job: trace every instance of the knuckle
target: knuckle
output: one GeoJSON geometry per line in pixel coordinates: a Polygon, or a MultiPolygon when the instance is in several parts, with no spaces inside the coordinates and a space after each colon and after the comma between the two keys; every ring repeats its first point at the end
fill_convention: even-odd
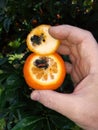
{"type": "Polygon", "coordinates": [[[87,36],[91,37],[92,35],[92,33],[90,31],[86,30],[85,31],[86,36],[87,36]]]}
{"type": "Polygon", "coordinates": [[[43,104],[45,106],[49,108],[52,108],[53,104],[53,100],[49,94],[48,96],[48,92],[43,90],[43,91],[40,92],[39,90],[39,96],[40,94],[39,98],[39,102],[43,104]]]}

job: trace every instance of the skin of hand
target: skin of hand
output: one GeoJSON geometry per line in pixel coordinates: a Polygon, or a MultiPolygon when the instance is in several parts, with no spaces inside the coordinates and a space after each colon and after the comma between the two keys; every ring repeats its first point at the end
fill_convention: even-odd
{"type": "Polygon", "coordinates": [[[59,53],[65,55],[69,55],[71,62],[71,64],[66,62],[67,74],[68,72],[71,76],[74,83],[75,88],[72,94],[64,94],[49,90],[34,90],[31,94],[31,99],[37,101],[41,103],[47,107],[56,111],[69,118],[70,119],[82,128],[86,130],[98,130],[98,46],[96,41],[93,36],[89,31],[81,29],[80,28],[68,25],[61,25],[57,26],[54,26],[49,29],[49,33],[55,38],[59,39],[61,42],[61,44],[58,50],[59,53]]]}

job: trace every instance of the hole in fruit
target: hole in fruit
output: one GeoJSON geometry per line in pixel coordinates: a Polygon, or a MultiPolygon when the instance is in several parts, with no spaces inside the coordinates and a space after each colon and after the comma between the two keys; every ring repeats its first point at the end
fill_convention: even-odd
{"type": "Polygon", "coordinates": [[[36,35],[35,35],[31,37],[31,41],[33,45],[40,45],[42,40],[44,43],[45,41],[44,35],[43,32],[40,36],[36,35]]]}
{"type": "Polygon", "coordinates": [[[46,57],[42,57],[40,58],[35,60],[34,65],[39,68],[42,68],[47,69],[49,65],[48,63],[48,59],[46,57]]]}
{"type": "Polygon", "coordinates": [[[45,42],[45,39],[43,39],[43,42],[45,42]]]}
{"type": "Polygon", "coordinates": [[[41,43],[41,37],[36,35],[35,35],[31,37],[32,44],[35,45],[40,45],[41,43]]]}

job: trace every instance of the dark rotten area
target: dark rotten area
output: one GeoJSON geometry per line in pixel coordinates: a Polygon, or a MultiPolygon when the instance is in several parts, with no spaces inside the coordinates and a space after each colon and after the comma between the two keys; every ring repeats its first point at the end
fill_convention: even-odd
{"type": "Polygon", "coordinates": [[[49,65],[48,60],[46,57],[42,57],[40,58],[35,60],[34,65],[39,68],[47,69],[49,65]]]}

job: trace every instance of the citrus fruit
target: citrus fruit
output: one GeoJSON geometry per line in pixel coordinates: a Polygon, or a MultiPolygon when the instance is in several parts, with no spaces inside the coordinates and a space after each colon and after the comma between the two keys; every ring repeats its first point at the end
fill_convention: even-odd
{"type": "Polygon", "coordinates": [[[50,90],[54,90],[58,88],[63,83],[66,73],[65,63],[64,62],[60,55],[56,53],[44,56],[37,54],[33,53],[29,55],[26,60],[24,66],[23,70],[24,76],[25,79],[27,84],[28,84],[28,86],[34,89],[47,90],[52,89],[50,90]]]}
{"type": "Polygon", "coordinates": [[[42,24],[44,25],[40,25],[31,30],[31,31],[28,35],[26,41],[28,49],[33,52],[41,55],[45,55],[53,53],[56,51],[60,43],[60,41],[56,39],[55,39],[50,35],[48,31],[50,27],[50,25],[46,25],[42,24]]]}

